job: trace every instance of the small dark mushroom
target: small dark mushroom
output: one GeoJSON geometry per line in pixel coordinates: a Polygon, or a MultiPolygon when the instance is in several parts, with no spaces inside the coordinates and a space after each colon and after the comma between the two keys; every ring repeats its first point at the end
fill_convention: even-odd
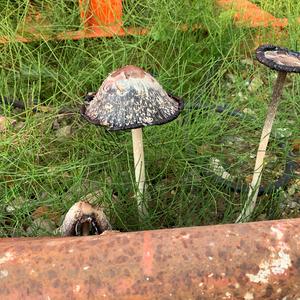
{"type": "MultiPolygon", "coordinates": [[[[173,96],[169,95],[153,77],[142,69],[136,66],[128,65],[113,72],[105,79],[100,88],[91,101],[86,103],[81,109],[81,113],[84,118],[91,123],[107,127],[110,130],[119,130],[132,129],[133,149],[135,171],[135,175],[138,191],[136,196],[140,215],[147,215],[147,209],[142,201],[142,197],[144,190],[145,175],[144,158],[142,135],[142,126],[159,125],[175,120],[183,108],[183,101],[173,96]]],[[[90,100],[92,95],[89,95],[90,100]]]]}
{"type": "Polygon", "coordinates": [[[243,209],[236,222],[247,221],[251,216],[255,208],[257,198],[262,175],[263,163],[273,123],[283,88],[287,73],[293,72],[296,73],[300,73],[300,53],[276,46],[270,45],[262,45],[256,49],[256,56],[259,62],[274,70],[278,71],[277,79],[273,91],[272,99],[269,105],[267,114],[261,136],[256,158],[253,177],[250,186],[247,200],[243,209]]]}
{"type": "Polygon", "coordinates": [[[263,45],[258,47],[256,51],[256,56],[258,61],[270,68],[275,70],[279,72],[290,73],[290,72],[299,73],[300,71],[300,52],[291,51],[285,48],[281,48],[277,46],[269,45],[263,45]]]}
{"type": "Polygon", "coordinates": [[[62,236],[77,236],[98,235],[107,230],[111,230],[111,226],[106,216],[101,208],[96,208],[87,202],[79,201],[72,206],[67,213],[61,226],[59,230],[62,236]]]}

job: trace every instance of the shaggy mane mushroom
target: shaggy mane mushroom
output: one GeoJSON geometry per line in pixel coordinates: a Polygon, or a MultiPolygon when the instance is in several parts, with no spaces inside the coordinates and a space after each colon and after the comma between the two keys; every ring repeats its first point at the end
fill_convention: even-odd
{"type": "Polygon", "coordinates": [[[183,101],[176,97],[169,95],[161,86],[156,79],[139,67],[128,65],[113,72],[104,80],[99,90],[91,100],[82,107],[81,112],[82,116],[90,123],[107,127],[107,129],[113,131],[131,129],[132,135],[135,176],[137,187],[136,198],[140,217],[147,215],[147,205],[143,202],[143,197],[145,182],[145,165],[142,134],[142,127],[154,125],[161,125],[171,121],[177,118],[183,108],[183,101]]]}
{"type": "Polygon", "coordinates": [[[236,222],[241,222],[249,220],[255,208],[262,176],[263,166],[264,160],[269,139],[275,117],[280,100],[287,73],[293,72],[294,73],[300,73],[300,53],[276,46],[270,45],[262,45],[256,49],[256,56],[259,62],[272,69],[276,70],[278,73],[273,92],[272,98],[268,108],[267,114],[261,136],[256,158],[255,166],[251,184],[250,184],[248,196],[244,207],[236,222]]]}

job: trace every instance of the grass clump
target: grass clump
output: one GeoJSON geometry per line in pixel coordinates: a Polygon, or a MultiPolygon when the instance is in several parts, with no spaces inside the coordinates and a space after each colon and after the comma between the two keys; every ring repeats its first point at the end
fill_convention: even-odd
{"type": "Polygon", "coordinates": [[[266,11],[279,18],[298,18],[300,15],[300,6],[299,1],[295,0],[284,1],[268,0],[267,1],[261,0],[254,0],[250,2],[252,2],[256,4],[266,11]]]}
{"type": "MultiPolygon", "coordinates": [[[[61,223],[61,217],[73,203],[92,193],[97,195],[94,201],[107,207],[108,214],[112,216],[112,224],[115,229],[124,230],[149,229],[233,222],[241,210],[246,195],[233,193],[211,173],[211,159],[218,159],[225,169],[238,180],[244,181],[252,173],[254,158],[261,128],[270,96],[273,73],[259,66],[253,61],[254,37],[260,31],[234,26],[231,12],[220,11],[209,1],[164,1],[124,1],[124,23],[128,26],[143,26],[151,29],[148,35],[71,41],[49,41],[43,40],[25,44],[14,42],[14,38],[30,9],[31,1],[0,1],[5,16],[0,22],[0,34],[11,37],[11,43],[1,45],[0,58],[0,100],[5,96],[22,100],[26,106],[25,110],[16,109],[2,101],[0,114],[17,123],[0,132],[0,236],[18,236],[50,234],[61,223]],[[186,104],[186,109],[177,120],[166,125],[144,128],[144,139],[147,177],[147,195],[150,203],[149,218],[140,223],[138,218],[136,202],[133,198],[134,176],[131,139],[129,132],[108,132],[103,128],[92,126],[81,119],[78,112],[84,94],[89,91],[96,91],[107,75],[113,70],[128,64],[138,65],[155,76],[165,89],[183,98],[186,104]],[[249,109],[255,118],[238,119],[227,114],[218,114],[212,109],[188,109],[200,103],[205,105],[226,104],[233,109],[249,109]],[[248,86],[254,78],[259,78],[262,83],[255,91],[250,92],[248,86]],[[51,220],[50,224],[39,230],[36,219],[51,220]],[[182,31],[183,24],[200,24],[200,26],[182,31]],[[37,101],[39,112],[32,112],[32,99],[37,101]],[[63,114],[59,113],[61,108],[68,108],[73,113],[63,114]],[[12,7],[19,12],[13,14],[12,7]]],[[[272,181],[282,172],[290,142],[299,138],[299,104],[296,99],[300,89],[298,76],[291,76],[276,121],[275,128],[286,128],[288,135],[285,149],[278,148],[278,139],[272,139],[269,150],[269,160],[264,172],[265,183],[272,181]]],[[[81,28],[77,4],[61,0],[59,5],[53,5],[51,1],[36,1],[36,7],[50,17],[55,26],[46,25],[48,32],[81,28]]],[[[282,194],[264,196],[257,208],[255,218],[265,214],[265,219],[281,217],[282,211],[279,200],[282,194]]],[[[295,46],[297,29],[291,26],[292,37],[284,41],[284,46],[295,46]]]]}

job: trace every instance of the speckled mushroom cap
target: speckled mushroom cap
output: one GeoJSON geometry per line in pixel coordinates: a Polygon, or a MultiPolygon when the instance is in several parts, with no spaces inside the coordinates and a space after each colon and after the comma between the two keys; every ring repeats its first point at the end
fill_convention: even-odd
{"type": "Polygon", "coordinates": [[[115,71],[109,75],[91,101],[85,104],[81,109],[81,113],[84,118],[93,124],[105,126],[110,130],[118,130],[138,128],[146,126],[163,124],[171,121],[177,117],[183,108],[183,101],[177,98],[167,94],[159,83],[149,74],[139,67],[129,65],[115,71]]]}
{"type": "Polygon", "coordinates": [[[281,48],[277,46],[271,45],[263,45],[258,47],[256,51],[256,56],[259,61],[263,64],[275,70],[283,72],[289,72],[300,73],[300,52],[291,51],[285,48],[281,48]]]}

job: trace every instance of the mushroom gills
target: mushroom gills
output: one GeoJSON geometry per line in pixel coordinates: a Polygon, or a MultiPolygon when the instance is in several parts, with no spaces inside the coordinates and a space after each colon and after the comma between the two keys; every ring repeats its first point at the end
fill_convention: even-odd
{"type": "Polygon", "coordinates": [[[93,215],[83,215],[81,219],[76,222],[74,228],[74,233],[73,235],[79,236],[96,235],[100,234],[103,232],[100,227],[97,223],[96,217],[93,215]]]}
{"type": "Polygon", "coordinates": [[[72,206],[67,213],[62,224],[59,229],[60,233],[64,236],[69,236],[92,235],[98,235],[102,233],[107,230],[111,230],[111,226],[108,219],[104,213],[103,208],[99,207],[94,207],[90,204],[83,201],[79,201],[72,206]]]}
{"type": "Polygon", "coordinates": [[[276,63],[282,65],[284,65],[292,67],[300,67],[300,60],[298,57],[289,55],[289,54],[283,51],[266,51],[265,53],[265,57],[268,59],[272,60],[276,63]]]}

